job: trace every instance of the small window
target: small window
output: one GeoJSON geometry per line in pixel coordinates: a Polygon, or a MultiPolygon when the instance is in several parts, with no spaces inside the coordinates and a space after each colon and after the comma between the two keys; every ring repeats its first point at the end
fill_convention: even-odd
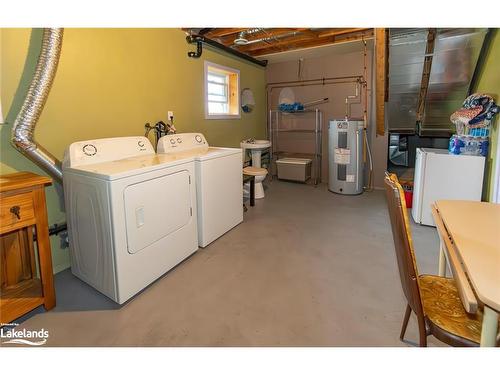
{"type": "Polygon", "coordinates": [[[206,119],[240,118],[239,93],[239,71],[234,69],[229,68],[205,61],[205,109],[206,119]]]}

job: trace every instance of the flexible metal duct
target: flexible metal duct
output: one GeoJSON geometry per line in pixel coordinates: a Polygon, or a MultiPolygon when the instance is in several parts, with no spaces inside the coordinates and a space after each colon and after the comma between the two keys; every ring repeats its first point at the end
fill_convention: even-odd
{"type": "Polygon", "coordinates": [[[44,29],[43,33],[41,50],[36,67],[36,69],[22,106],[14,122],[11,141],[14,147],[43,169],[52,177],[60,183],[62,183],[62,173],[61,162],[34,140],[34,134],[35,128],[45,104],[53,82],[57,69],[61,50],[63,34],[63,29],[57,29],[44,29]]]}

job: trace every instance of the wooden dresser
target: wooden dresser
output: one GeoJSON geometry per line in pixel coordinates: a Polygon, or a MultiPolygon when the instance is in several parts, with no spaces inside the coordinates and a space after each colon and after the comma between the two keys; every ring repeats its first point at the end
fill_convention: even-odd
{"type": "Polygon", "coordinates": [[[50,178],[27,172],[21,172],[12,174],[0,176],[0,283],[1,287],[0,302],[0,324],[9,323],[42,304],[48,311],[55,306],[55,294],[53,282],[53,275],[49,237],[45,195],[45,186],[52,184],[50,178]],[[36,245],[32,240],[36,233],[36,245]]]}

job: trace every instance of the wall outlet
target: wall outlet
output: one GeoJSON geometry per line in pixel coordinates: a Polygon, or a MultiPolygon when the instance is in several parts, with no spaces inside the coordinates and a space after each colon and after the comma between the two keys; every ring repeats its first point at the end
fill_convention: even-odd
{"type": "Polygon", "coordinates": [[[170,119],[174,117],[174,112],[172,111],[168,111],[167,117],[168,115],[168,120],[172,120],[170,119]]]}

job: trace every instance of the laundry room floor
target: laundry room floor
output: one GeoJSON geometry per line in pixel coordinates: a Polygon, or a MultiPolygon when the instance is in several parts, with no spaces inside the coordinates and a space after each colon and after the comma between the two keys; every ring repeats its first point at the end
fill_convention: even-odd
{"type": "MultiPolygon", "coordinates": [[[[356,196],[342,196],[329,193],[325,184],[318,187],[274,180],[270,183],[264,200],[260,200],[244,214],[244,222],[206,248],[200,250],[126,304],[120,307],[75,277],[67,270],[56,275],[57,307],[50,312],[34,314],[17,328],[46,329],[49,333],[48,346],[392,346],[413,345],[399,342],[399,334],[406,304],[402,291],[396,263],[389,220],[383,191],[376,191],[356,196]]],[[[413,234],[420,273],[437,273],[438,237],[434,228],[413,225],[413,234]]],[[[417,340],[417,326],[413,315],[405,337],[414,344],[417,340]]],[[[443,345],[430,336],[429,346],[443,345]]]]}

